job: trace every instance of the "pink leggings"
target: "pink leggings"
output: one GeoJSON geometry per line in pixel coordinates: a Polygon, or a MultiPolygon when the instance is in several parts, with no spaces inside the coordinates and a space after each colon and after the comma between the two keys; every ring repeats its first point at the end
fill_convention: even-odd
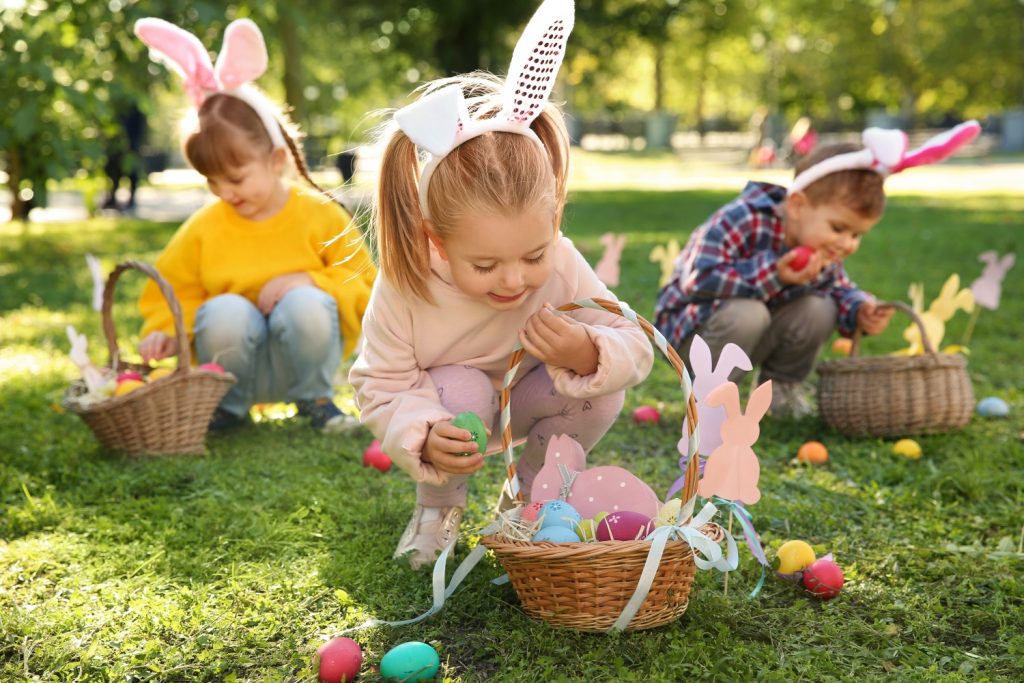
{"type": "MultiPolygon", "coordinates": [[[[609,429],[620,412],[624,402],[625,391],[584,399],[569,398],[557,393],[545,367],[542,363],[535,367],[512,388],[510,410],[513,439],[527,438],[517,465],[517,471],[524,495],[528,500],[533,479],[543,465],[547,441],[551,435],[568,434],[588,452],[609,429]]],[[[441,404],[454,415],[464,411],[476,412],[486,422],[490,419],[493,434],[499,434],[500,424],[498,394],[488,376],[480,370],[467,366],[448,365],[428,370],[437,389],[441,404]]],[[[418,483],[417,500],[419,504],[432,507],[464,506],[467,498],[467,475],[450,475],[448,481],[441,485],[418,483]]]]}

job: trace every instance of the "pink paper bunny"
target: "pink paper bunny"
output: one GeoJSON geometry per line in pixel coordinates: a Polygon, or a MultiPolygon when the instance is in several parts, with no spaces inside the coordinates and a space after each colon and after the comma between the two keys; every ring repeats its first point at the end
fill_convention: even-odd
{"type": "Polygon", "coordinates": [[[586,470],[586,454],[580,444],[567,435],[553,435],[549,441],[543,466],[534,479],[531,492],[531,502],[542,502],[562,498],[574,507],[584,519],[592,518],[600,512],[631,511],[641,513],[653,518],[657,515],[659,508],[659,498],[648,485],[625,469],[614,466],[602,466],[586,470]]]}
{"type": "Polygon", "coordinates": [[[971,288],[977,305],[995,311],[999,305],[1001,294],[1001,284],[1006,274],[1015,262],[1015,255],[1011,253],[1007,254],[1000,259],[997,251],[987,251],[979,255],[979,261],[984,261],[986,265],[981,276],[972,283],[971,288]]]}
{"type": "Polygon", "coordinates": [[[738,387],[730,381],[715,389],[705,401],[710,406],[724,406],[727,416],[721,431],[723,442],[710,456],[706,464],[703,477],[698,484],[698,493],[706,498],[716,495],[727,500],[740,501],[748,505],[756,503],[761,496],[758,486],[760,467],[757,457],[752,448],[759,435],[759,422],[770,407],[772,391],[771,381],[767,381],[753,391],[748,402],[745,415],[741,410],[738,387]]]}
{"type": "Polygon", "coordinates": [[[625,245],[626,237],[622,235],[617,236],[611,232],[603,234],[600,240],[606,249],[601,259],[595,267],[595,273],[602,282],[609,287],[618,287],[620,276],[620,264],[621,255],[625,245]]]}
{"type": "MultiPolygon", "coordinates": [[[[715,389],[728,381],[730,376],[735,369],[750,371],[752,367],[751,361],[738,345],[731,343],[727,344],[720,353],[717,365],[712,370],[712,357],[710,349],[707,344],[699,335],[695,335],[690,350],[690,365],[694,373],[693,392],[697,403],[700,437],[699,454],[707,456],[722,444],[721,428],[727,414],[723,408],[708,405],[707,398],[715,389]]],[[[689,435],[686,421],[683,420],[683,438],[679,445],[685,455],[686,441],[689,435]]]]}

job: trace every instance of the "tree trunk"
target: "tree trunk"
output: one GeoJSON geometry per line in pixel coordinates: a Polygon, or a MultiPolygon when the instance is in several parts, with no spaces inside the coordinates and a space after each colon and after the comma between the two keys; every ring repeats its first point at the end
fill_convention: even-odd
{"type": "Polygon", "coordinates": [[[467,73],[483,67],[481,32],[488,25],[476,16],[474,11],[470,10],[459,16],[453,16],[440,23],[440,31],[435,40],[434,47],[435,57],[445,75],[450,75],[467,73]]]}
{"type": "Polygon", "coordinates": [[[664,41],[656,40],[654,47],[655,51],[654,56],[654,81],[655,111],[663,111],[664,107],[664,94],[665,86],[664,77],[665,45],[664,41]]]}
{"type": "Polygon", "coordinates": [[[304,127],[306,109],[302,81],[302,67],[301,62],[302,48],[297,25],[293,14],[294,10],[281,7],[279,23],[279,28],[283,47],[284,67],[283,78],[287,103],[292,107],[291,119],[304,127]]]}
{"type": "Polygon", "coordinates": [[[13,147],[8,152],[8,179],[7,184],[12,196],[11,211],[11,221],[18,220],[27,221],[31,203],[23,201],[19,195],[19,186],[22,179],[22,159],[20,151],[17,147],[13,147]]]}
{"type": "Polygon", "coordinates": [[[704,146],[704,140],[706,132],[706,126],[704,113],[707,77],[706,76],[708,64],[710,47],[708,40],[702,41],[697,78],[695,101],[695,110],[696,124],[700,146],[704,146]]]}

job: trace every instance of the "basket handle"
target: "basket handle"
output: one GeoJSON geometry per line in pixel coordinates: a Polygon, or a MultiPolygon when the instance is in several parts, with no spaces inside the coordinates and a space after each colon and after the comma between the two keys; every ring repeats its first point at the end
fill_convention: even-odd
{"type": "MultiPolygon", "coordinates": [[[[695,444],[698,419],[696,402],[689,375],[682,360],[660,332],[644,318],[636,313],[626,303],[598,298],[591,298],[558,306],[557,311],[566,312],[585,308],[607,311],[636,323],[645,333],[655,346],[664,354],[679,376],[682,390],[686,399],[686,419],[688,424],[691,444],[695,444]]],[[[511,418],[510,414],[511,386],[526,352],[518,342],[515,349],[511,355],[499,398],[501,437],[507,476],[506,486],[516,501],[523,502],[523,495],[519,487],[512,452],[511,418]]],[[[694,449],[690,456],[681,495],[684,509],[687,503],[696,496],[699,477],[699,460],[694,449]]]]}
{"type": "Polygon", "coordinates": [[[156,282],[172,313],[178,345],[178,363],[175,372],[186,372],[191,366],[191,352],[184,326],[183,318],[180,304],[172,287],[153,265],[132,259],[118,264],[110,273],[104,287],[101,313],[103,328],[110,356],[110,365],[116,372],[126,365],[120,358],[117,340],[117,334],[112,315],[113,299],[115,286],[122,273],[128,270],[138,270],[156,282]]]}
{"type": "MultiPolygon", "coordinates": [[[[918,327],[920,333],[922,344],[926,352],[931,354],[935,353],[935,350],[925,328],[923,321],[918,313],[909,305],[900,301],[881,301],[876,303],[879,306],[890,306],[908,315],[918,327]]],[[[860,343],[863,333],[857,326],[852,337],[852,343],[849,357],[857,357],[859,353],[860,343]]]]}

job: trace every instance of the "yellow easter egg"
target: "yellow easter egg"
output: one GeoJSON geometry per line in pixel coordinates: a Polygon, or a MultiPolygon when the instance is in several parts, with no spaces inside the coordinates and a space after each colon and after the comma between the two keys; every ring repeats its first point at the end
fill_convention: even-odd
{"type": "Polygon", "coordinates": [[[776,553],[779,560],[779,566],[777,572],[787,574],[800,571],[814,563],[816,557],[814,552],[810,545],[805,542],[797,540],[785,542],[776,553]]]}
{"type": "Polygon", "coordinates": [[[682,504],[681,498],[674,498],[662,505],[655,520],[655,527],[677,524],[676,523],[682,504]]]}
{"type": "Polygon", "coordinates": [[[915,441],[911,439],[900,439],[892,445],[892,452],[897,455],[903,456],[915,460],[920,458],[922,454],[922,450],[919,444],[915,441]]]}
{"type": "Polygon", "coordinates": [[[145,385],[145,382],[137,380],[128,379],[118,383],[116,388],[113,393],[115,397],[127,394],[145,385]]]}
{"type": "Polygon", "coordinates": [[[175,370],[173,367],[157,367],[149,373],[147,377],[148,381],[153,382],[168,376],[172,374],[175,370]]]}

